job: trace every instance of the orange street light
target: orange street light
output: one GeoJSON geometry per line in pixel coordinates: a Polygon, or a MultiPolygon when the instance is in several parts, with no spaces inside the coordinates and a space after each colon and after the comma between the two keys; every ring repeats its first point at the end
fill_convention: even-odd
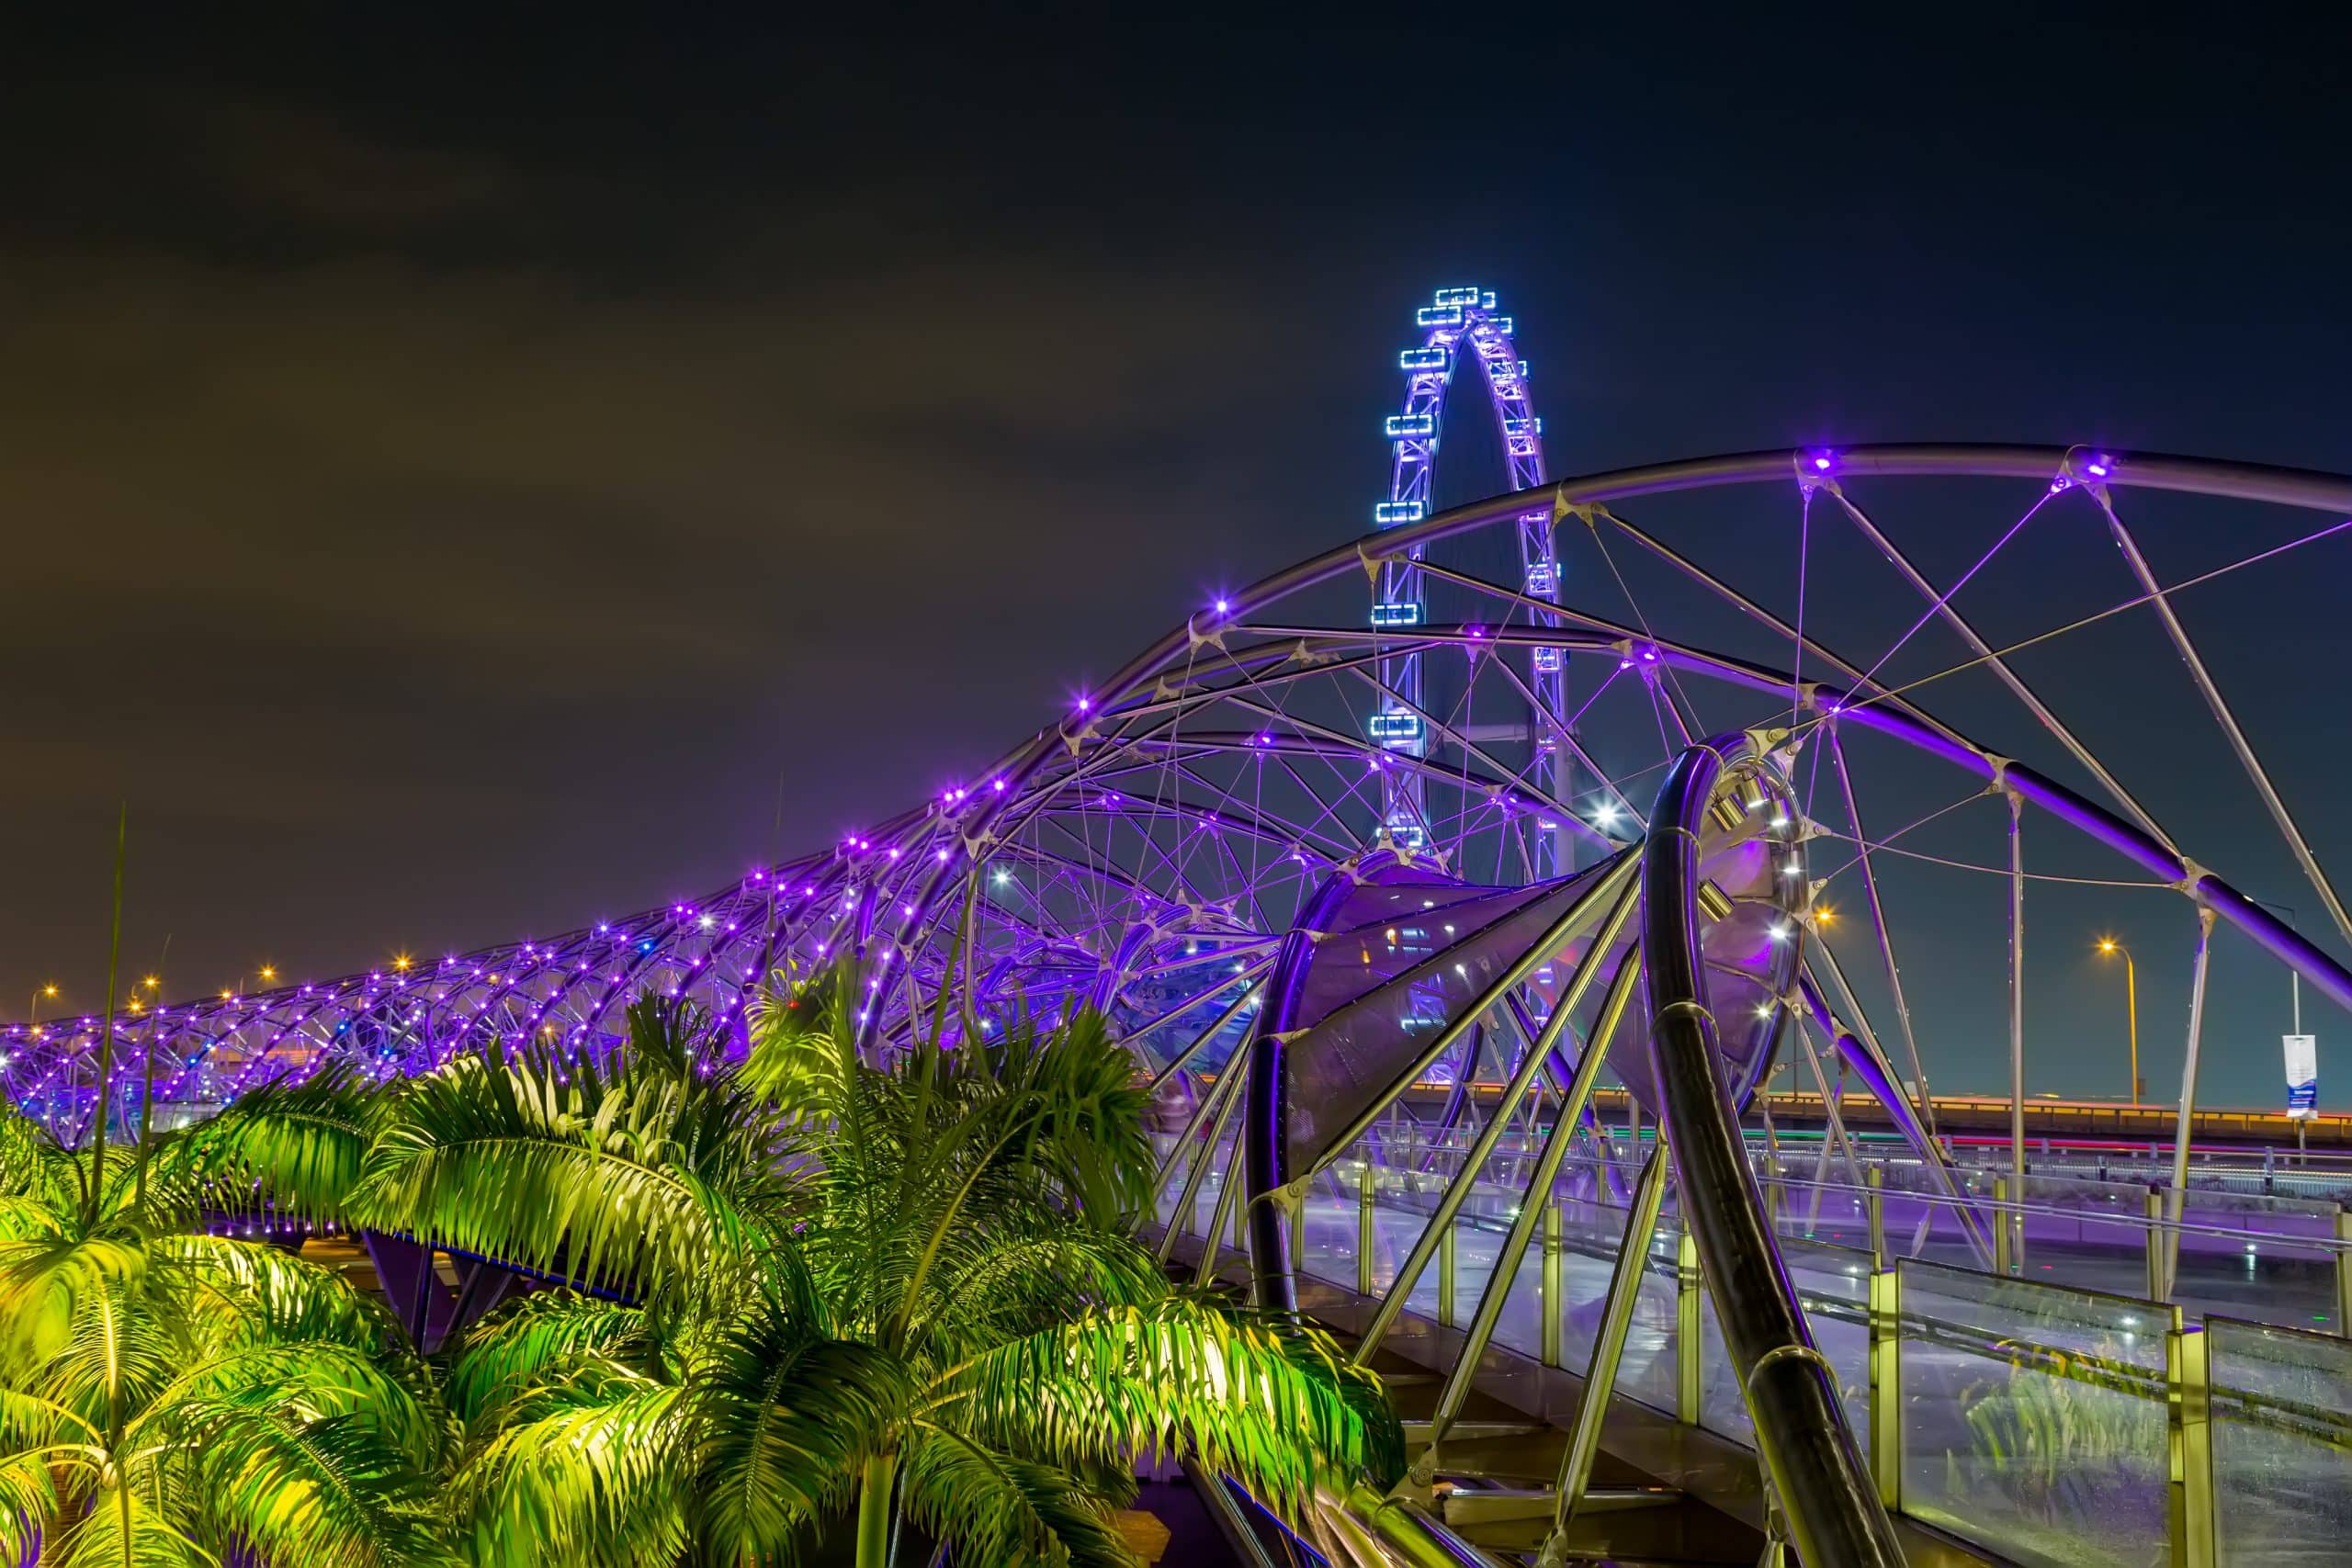
{"type": "Polygon", "coordinates": [[[2130,1048],[2131,1092],[2133,1103],[2144,1103],[2145,1094],[2138,1066],[2136,1015],[2136,976],[2132,956],[2127,948],[2110,938],[2102,938],[2098,943],[2098,952],[2103,955],[2120,953],[2125,960],[2127,982],[2127,1010],[2130,1048]]]}

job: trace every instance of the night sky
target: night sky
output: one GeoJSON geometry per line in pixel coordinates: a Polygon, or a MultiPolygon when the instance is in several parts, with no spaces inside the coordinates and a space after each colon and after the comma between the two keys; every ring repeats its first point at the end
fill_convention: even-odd
{"type": "MultiPolygon", "coordinates": [[[[329,33],[259,12],[44,34],[19,20],[0,82],[0,524],[12,590],[0,626],[0,1018],[54,979],[75,1012],[99,1000],[116,803],[131,812],[125,969],[165,968],[175,996],[245,984],[265,961],[294,978],[558,930],[726,884],[755,860],[829,842],[996,755],[1210,593],[1361,533],[1387,474],[1379,431],[1414,307],[1438,284],[1483,282],[1515,311],[1558,475],[1723,450],[1895,439],[2084,441],[2352,471],[2345,34],[2069,29],[1971,12],[1928,39],[1688,19],[1656,32],[1534,34],[1466,15],[1386,34],[934,32],[915,24],[862,41],[673,15],[628,32],[582,17],[329,33]]],[[[2352,877],[2343,679],[2349,539],[2191,615],[2324,859],[2352,877]]],[[[2190,852],[2325,925],[2209,731],[2155,758],[2190,852]]],[[[2059,921],[2033,1026],[2048,1088],[2113,1092],[2116,987],[2059,921]]],[[[2217,972],[2216,1098],[2272,1102],[2284,976],[2245,963],[2217,972]]],[[[2150,1082],[2177,1088],[2183,987],[2147,970],[2186,918],[2172,908],[2137,930],[2150,1082]]],[[[2043,667],[2055,698],[2132,716],[2122,654],[2043,667]]],[[[1999,1029],[1997,967],[1938,1021],[1945,1042],[1999,1029]]],[[[2148,545],[2168,580],[2245,550],[2157,529],[2148,545]]],[[[1992,1051],[1943,1044],[1938,1087],[1997,1088],[1992,1051]]],[[[2113,572],[2112,550],[2084,527],[2041,570],[2113,572]]],[[[2352,1021],[2313,1007],[2326,1085],[2352,1021]]],[[[1445,479],[1448,501],[1497,489],[1500,468],[1445,479]]],[[[1758,591],[1786,603],[1786,550],[1758,591]]]]}

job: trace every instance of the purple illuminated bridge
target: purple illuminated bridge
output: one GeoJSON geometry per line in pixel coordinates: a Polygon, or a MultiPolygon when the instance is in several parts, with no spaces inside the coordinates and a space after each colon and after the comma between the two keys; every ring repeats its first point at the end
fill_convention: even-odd
{"type": "MultiPolygon", "coordinates": [[[[1886,1229],[1863,1195],[1891,1185],[1896,1232],[1917,1226],[1909,1256],[2030,1279],[2064,1204],[2024,1137],[2024,1106],[2041,1073],[2095,1055],[2118,1098],[2145,1099],[2118,1041],[2095,1046],[2037,1029],[2036,989],[2128,917],[2137,953],[2117,945],[2118,1015],[2126,963],[2173,970],[2186,1016],[2151,1018],[2187,1054],[2174,1100],[2194,1104],[2218,940],[2226,937],[2328,1016],[2352,1004],[2351,920],[2263,752],[2199,652],[2199,587],[2222,576],[2305,572],[2334,558],[2352,525],[2352,479],[2094,447],[1896,446],[1737,454],[1548,480],[1529,366],[1492,292],[1443,289],[1401,355],[1400,411],[1377,434],[1391,470],[1370,532],[1203,606],[993,764],[842,840],[695,898],[555,936],[240,997],[179,999],[119,1022],[112,1115],[135,1124],[141,1060],[152,1052],[159,1114],[200,1116],[244,1088],[338,1061],[383,1077],[426,1071],[493,1041],[594,1056],[646,990],[693,999],[738,1032],[755,990],[777,973],[863,964],[876,1049],[889,1049],[944,985],[970,996],[983,1028],[1080,1006],[1106,1011],[1158,1090],[1168,1237],[1237,1235],[1272,1302],[1315,1295],[1317,1202],[1405,1172],[1415,1219],[1345,1232],[1367,1352],[1404,1321],[1458,1225],[1481,1221],[1496,1258],[1521,1258],[1559,1201],[1682,1226],[1751,1407],[1757,1441],[1806,1562],[1886,1562],[1885,1477],[1857,1436],[1799,1302],[1785,1229],[1792,1212],[1849,1216],[1874,1269],[1912,1238],[1886,1229]],[[1449,388],[1474,377],[1500,436],[1508,493],[1440,511],[1432,500],[1449,388]],[[2007,1089],[2011,1145],[1995,1168],[1955,1167],[1931,1120],[1927,1063],[2007,1089]],[[2127,630],[2152,661],[2127,705],[2040,688],[2075,649],[2127,630]],[[2165,775],[2128,782],[2100,747],[2143,757],[2192,749],[2239,808],[2180,822],[2165,775]],[[1798,1154],[1757,1144],[1757,1089],[1783,1073],[1827,1104],[1827,1126],[1798,1154]],[[1838,1122],[1846,1092],[1870,1096],[1898,1136],[1866,1145],[1838,1122]],[[2292,866],[2267,905],[2233,880],[2234,867],[2292,866]],[[1645,1114],[1606,1127],[1592,1095],[1611,1085],[1645,1114]],[[2053,587],[2052,558],[2097,565],[2053,587]]],[[[2211,1248],[2192,1190],[2188,1121],[2159,1163],[2127,1179],[2159,1193],[2112,1248],[2127,1261],[2128,1294],[2160,1304],[2211,1248]]],[[[68,1136],[91,1122],[95,1019],[10,1027],[8,1089],[68,1136]]],[[[1500,1343],[1512,1273],[1476,1277],[1448,1301],[1473,1348],[1500,1343]]]]}

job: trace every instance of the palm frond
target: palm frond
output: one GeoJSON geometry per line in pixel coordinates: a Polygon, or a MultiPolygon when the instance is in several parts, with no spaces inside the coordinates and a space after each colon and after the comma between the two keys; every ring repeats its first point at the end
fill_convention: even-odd
{"type": "Polygon", "coordinates": [[[1005,1344],[944,1373],[928,1392],[926,1415],[987,1447],[1067,1467],[1122,1453],[1193,1451],[1210,1467],[1232,1475],[1265,1502],[1295,1517],[1320,1482],[1343,1491],[1360,1476],[1395,1468],[1403,1444],[1394,1416],[1347,1387],[1369,1377],[1341,1362],[1326,1337],[1278,1320],[1245,1320],[1189,1297],[1173,1297],[1143,1308],[1099,1309],[1064,1325],[1005,1344]]]}
{"type": "Polygon", "coordinates": [[[349,1067],[334,1064],[303,1079],[278,1078],[245,1091],[214,1116],[158,1145],[154,1175],[166,1179],[180,1177],[202,1182],[210,1201],[227,1212],[241,1213],[268,1200],[281,1214],[315,1221],[342,1219],[347,1197],[359,1178],[376,1122],[397,1097],[398,1089],[368,1084],[349,1067]]]}
{"type": "Polygon", "coordinates": [[[364,1423],[383,1451],[422,1473],[436,1465],[448,1435],[435,1402],[401,1374],[401,1368],[382,1364],[359,1350],[337,1343],[297,1342],[247,1344],[188,1368],[153,1395],[129,1429],[142,1440],[175,1441],[209,1448],[240,1416],[298,1411],[306,1421],[350,1416],[364,1423]]]}
{"type": "Polygon", "coordinates": [[[1149,1199],[1155,1161],[1144,1119],[1149,1098],[1136,1076],[1136,1059],[1111,1033],[1102,1015],[1084,1010],[1057,1028],[1041,1031],[1026,1022],[1009,1031],[1001,1044],[984,1053],[1002,1094],[1021,1106],[1027,1123],[1012,1154],[1102,1224],[1116,1224],[1141,1211],[1149,1199]]]}
{"type": "Polygon", "coordinates": [[[854,1053],[855,970],[845,965],[810,979],[797,980],[779,973],[753,1001],[749,1019],[750,1050],[736,1073],[745,1086],[772,1102],[780,1127],[788,1131],[838,1128],[859,1111],[854,1101],[865,1072],[854,1053]]]}
{"type": "Polygon", "coordinates": [[[39,1562],[46,1568],[219,1568],[219,1554],[180,1527],[178,1509],[155,1506],[148,1488],[120,1483],[97,1490],[86,1513],[53,1539],[44,1539],[39,1562]]]}
{"type": "Polygon", "coordinates": [[[662,1076],[602,1077],[537,1057],[509,1064],[469,1058],[411,1083],[369,1150],[350,1205],[355,1221],[590,1283],[607,1278],[639,1291],[684,1288],[735,1255],[751,1225],[739,1197],[758,1208],[771,1196],[772,1170],[758,1136],[750,1097],[723,1084],[662,1076]]]}
{"type": "Polygon", "coordinates": [[[695,1425],[703,1436],[696,1453],[695,1517],[705,1548],[729,1561],[764,1562],[789,1555],[795,1537],[813,1519],[847,1501],[866,1456],[883,1443],[909,1404],[913,1381],[909,1370],[875,1346],[818,1337],[776,1296],[760,1301],[722,1336],[695,1384],[693,1404],[695,1425]]]}
{"type": "Polygon", "coordinates": [[[61,1213],[69,1211],[80,1197],[74,1156],[60,1145],[47,1126],[27,1115],[12,1099],[0,1098],[0,1197],[27,1200],[61,1213]]]}
{"type": "Polygon", "coordinates": [[[200,1434],[188,1451],[210,1518],[263,1561],[384,1566],[447,1562],[429,1477],[400,1441],[376,1420],[372,1406],[312,1417],[300,1401],[278,1402],[253,1390],[232,1399],[189,1406],[181,1414],[200,1434]]]}
{"type": "Polygon", "coordinates": [[[382,1302],[355,1286],[344,1274],[266,1244],[202,1233],[156,1237],[146,1248],[152,1269],[175,1289],[189,1295],[191,1310],[212,1315],[222,1329],[222,1343],[258,1343],[325,1340],[349,1345],[373,1355],[391,1354],[404,1346],[400,1330],[382,1302]]]}
{"type": "Polygon", "coordinates": [[[640,1380],[605,1388],[503,1428],[460,1469],[456,1481],[456,1506],[475,1568],[538,1568],[549,1562],[611,1568],[673,1562],[686,1543],[684,1506],[690,1441],[678,1389],[640,1380]]]}
{"type": "Polygon", "coordinates": [[[1053,1568],[1130,1568],[1138,1561],[1114,1527],[1109,1506],[1078,1479],[1053,1465],[996,1452],[947,1427],[923,1422],[913,1428],[900,1461],[903,1475],[902,1506],[908,1517],[935,1538],[949,1542],[957,1562],[1044,1564],[1053,1568]]]}
{"type": "Polygon", "coordinates": [[[75,1315],[90,1299],[139,1275],[146,1260],[140,1247],[111,1237],[42,1238],[0,1243],[0,1375],[17,1379],[59,1352],[71,1335],[75,1315]]]}
{"type": "Polygon", "coordinates": [[[911,1323],[914,1346],[942,1360],[956,1361],[986,1346],[1036,1333],[1068,1321],[1074,1312],[1095,1306],[1140,1307],[1170,1294],[1171,1283],[1150,1253],[1126,1236],[1049,1217],[999,1214],[944,1258],[933,1272],[933,1282],[911,1323]]]}
{"type": "Polygon", "coordinates": [[[38,1551],[46,1529],[61,1512],[62,1502],[55,1457],[42,1448],[29,1448],[0,1455],[0,1560],[18,1565],[38,1562],[38,1551]]]}
{"type": "Polygon", "coordinates": [[[650,1348],[650,1326],[644,1310],[635,1305],[587,1298],[565,1290],[536,1291],[469,1330],[449,1370],[446,1388],[459,1419],[471,1423],[505,1404],[525,1389],[584,1354],[595,1354],[627,1364],[650,1348]]]}

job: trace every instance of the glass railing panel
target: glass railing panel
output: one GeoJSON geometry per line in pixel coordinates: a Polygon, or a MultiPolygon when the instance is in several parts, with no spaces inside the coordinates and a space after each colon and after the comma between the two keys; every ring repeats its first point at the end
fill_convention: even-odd
{"type": "Polygon", "coordinates": [[[2028,1174],[2020,1201],[2026,1208],[2018,1270],[2035,1282],[2138,1297],[2148,1290],[2146,1188],[2064,1175],[2028,1174]]]}
{"type": "MultiPolygon", "coordinates": [[[[1178,1161],[1154,1198],[1152,1217],[1164,1226],[1170,1223],[1182,1190],[1186,1171],[1182,1161],[1178,1161]]],[[[1154,1166],[1166,1161],[1169,1156],[1181,1143],[1180,1135],[1170,1133],[1155,1133],[1152,1137],[1154,1166]]]]}
{"type": "Polygon", "coordinates": [[[2205,1326],[2210,1374],[2215,1516],[2219,1561],[2293,1567],[2344,1562],[2352,1549],[2352,1342],[2223,1318],[2212,1318],[2205,1326]]]}
{"type": "MultiPolygon", "coordinates": [[[[2324,1241],[2333,1239],[2335,1218],[2332,1209],[2323,1216],[2304,1212],[2310,1206],[2255,1198],[2226,1209],[2191,1207],[2183,1230],[2173,1301],[2194,1313],[2221,1314],[2322,1331],[2338,1330],[2335,1253],[2324,1241]]],[[[2196,1193],[2199,1204],[2215,1195],[2196,1193]]]]}
{"type": "Polygon", "coordinates": [[[1834,1161],[1829,1171],[1820,1181],[1814,1180],[1814,1168],[1808,1161],[1800,1180],[1783,1187],[1777,1212],[1777,1225],[1781,1235],[1867,1251],[1870,1242],[1867,1189],[1855,1189],[1841,1163],[1834,1161]]]}
{"type": "MultiPolygon", "coordinates": [[[[1212,1157],[1212,1165],[1198,1186],[1191,1211],[1185,1217],[1186,1234],[1205,1237],[1216,1221],[1218,1204],[1228,1175],[1238,1175],[1234,1170],[1234,1141],[1229,1137],[1217,1145],[1212,1157]]],[[[1235,1221],[1229,1213],[1226,1222],[1226,1240],[1229,1246],[1235,1221]]],[[[1236,1213],[1240,1209],[1240,1196],[1237,1194],[1234,1206],[1236,1213]]]]}
{"type": "MultiPolygon", "coordinates": [[[[1373,1286],[1374,1295],[1385,1296],[1394,1284],[1400,1269],[1430,1223],[1442,1186],[1433,1179],[1410,1172],[1379,1171],[1374,1201],[1373,1286]]],[[[1439,1263],[1432,1256],[1406,1299],[1406,1309],[1435,1320],[1437,1315],[1439,1263]]]]}
{"type": "MultiPolygon", "coordinates": [[[[1868,1252],[1786,1237],[1781,1242],[1782,1257],[1816,1346],[1835,1371],[1841,1402],[1859,1442],[1868,1443],[1870,1414],[1869,1363],[1870,1345],[1869,1289],[1873,1259],[1868,1252]]],[[[1738,1376],[1731,1365],[1711,1298],[1702,1313],[1701,1425],[1745,1445],[1753,1446],[1753,1427],[1738,1376]]]]}
{"type": "Polygon", "coordinates": [[[1677,1375],[1679,1220],[1670,1217],[1661,1222],[1652,1236],[1616,1382],[1616,1392],[1669,1414],[1677,1408],[1677,1375]]]}
{"type": "Polygon", "coordinates": [[[1499,1265],[1503,1244],[1507,1238],[1507,1222],[1498,1224],[1493,1217],[1467,1213],[1466,1209],[1453,1221],[1453,1291],[1450,1315],[1446,1320],[1450,1326],[1466,1326],[1473,1316],[1479,1296],[1499,1265]]]}
{"type": "Polygon", "coordinates": [[[1361,1161],[1351,1158],[1335,1162],[1317,1177],[1300,1206],[1293,1245],[1294,1267],[1300,1274],[1352,1292],[1358,1283],[1361,1161]]]}
{"type": "MultiPolygon", "coordinates": [[[[1544,1304],[1542,1298],[1543,1240],[1539,1225],[1521,1254],[1493,1332],[1494,1342],[1540,1360],[1542,1353],[1542,1325],[1544,1304]]],[[[1475,1307],[1475,1302],[1462,1308],[1465,1323],[1475,1307]]]]}
{"type": "Polygon", "coordinates": [[[1962,1198],[1957,1202],[1943,1192],[1931,1171],[1916,1160],[1893,1159],[1881,1162],[1884,1244],[1888,1258],[1910,1258],[1965,1269],[1981,1266],[1961,1213],[1963,1201],[1981,1223],[1985,1218],[1981,1201],[1991,1195],[1991,1173],[1962,1170],[1954,1174],[1962,1198]]]}
{"type": "MultiPolygon", "coordinates": [[[[1580,1375],[1589,1368],[1605,1308],[1606,1296],[1627,1221],[1627,1210],[1605,1203],[1564,1200],[1560,1303],[1561,1365],[1580,1375]]],[[[1676,1403],[1677,1250],[1679,1223],[1669,1217],[1659,1224],[1652,1237],[1616,1382],[1616,1392],[1671,1414],[1676,1403]]],[[[1533,1293],[1532,1273],[1519,1288],[1533,1293]]],[[[1530,1256],[1540,1262],[1540,1247],[1530,1256]]]]}
{"type": "Polygon", "coordinates": [[[1565,1199],[1561,1201],[1563,1222],[1560,1301],[1554,1305],[1560,1317],[1562,1365],[1580,1373],[1589,1364],[1615,1257],[1622,1241],[1626,1218],[1625,1210],[1589,1200],[1565,1199]]]}
{"type": "Polygon", "coordinates": [[[2142,1302],[1907,1261],[1900,1264],[1903,1511],[2030,1568],[2157,1568],[2170,1562],[2165,1335],[2171,1312],[2142,1302]]]}

